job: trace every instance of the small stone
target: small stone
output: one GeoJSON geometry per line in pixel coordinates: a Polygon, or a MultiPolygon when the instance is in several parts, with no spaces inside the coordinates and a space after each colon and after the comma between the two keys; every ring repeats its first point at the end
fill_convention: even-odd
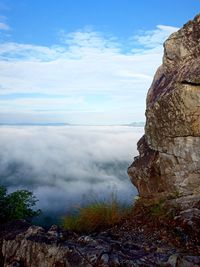
{"type": "Polygon", "coordinates": [[[180,257],[177,262],[177,266],[175,267],[199,267],[200,265],[200,256],[182,256],[184,257],[180,257]]]}
{"type": "Polygon", "coordinates": [[[80,243],[85,244],[96,245],[97,244],[96,240],[95,240],[89,236],[83,236],[79,237],[77,241],[80,243]]]}
{"type": "Polygon", "coordinates": [[[45,233],[45,231],[42,227],[36,226],[32,225],[34,226],[30,226],[27,231],[25,235],[26,238],[30,236],[41,234],[45,233]]]}
{"type": "Polygon", "coordinates": [[[178,254],[174,254],[170,256],[167,262],[169,264],[170,264],[171,267],[177,267],[177,262],[179,258],[179,255],[178,254]]]}

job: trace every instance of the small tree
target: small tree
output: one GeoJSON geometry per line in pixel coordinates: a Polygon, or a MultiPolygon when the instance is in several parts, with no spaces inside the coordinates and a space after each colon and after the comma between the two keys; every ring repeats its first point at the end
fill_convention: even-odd
{"type": "Polygon", "coordinates": [[[6,214],[7,212],[6,205],[7,207],[7,196],[6,198],[7,193],[7,189],[5,187],[1,186],[0,187],[0,223],[5,221],[7,216],[6,214]]]}
{"type": "Polygon", "coordinates": [[[12,193],[8,194],[7,195],[7,190],[4,186],[0,186],[0,223],[2,223],[17,219],[30,219],[35,216],[39,215],[40,211],[41,210],[32,210],[35,205],[37,201],[36,197],[34,196],[32,192],[25,190],[18,190],[12,193]]]}

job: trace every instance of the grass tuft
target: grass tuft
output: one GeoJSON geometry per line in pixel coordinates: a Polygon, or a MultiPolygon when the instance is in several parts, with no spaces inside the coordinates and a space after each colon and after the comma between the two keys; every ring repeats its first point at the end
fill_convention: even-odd
{"type": "Polygon", "coordinates": [[[113,226],[121,222],[126,219],[130,211],[130,207],[120,204],[116,197],[113,195],[110,201],[101,201],[96,200],[84,207],[78,208],[77,213],[65,216],[62,220],[62,227],[67,230],[71,230],[79,232],[85,232],[89,233],[91,232],[104,230],[113,226]]]}

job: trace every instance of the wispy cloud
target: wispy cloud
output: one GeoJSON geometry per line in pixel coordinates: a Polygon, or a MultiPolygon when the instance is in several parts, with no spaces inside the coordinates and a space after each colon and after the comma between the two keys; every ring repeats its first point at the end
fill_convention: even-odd
{"type": "Polygon", "coordinates": [[[0,23],[0,30],[10,30],[10,26],[8,24],[1,22],[0,23]]]}
{"type": "Polygon", "coordinates": [[[180,28],[169,26],[161,25],[157,25],[156,29],[147,31],[141,31],[139,35],[134,36],[133,38],[137,43],[145,48],[155,48],[161,45],[162,45],[163,41],[167,39],[170,34],[178,30],[180,28]]]}
{"type": "MultiPolygon", "coordinates": [[[[51,47],[7,42],[0,45],[0,105],[2,106],[2,100],[1,95],[12,94],[27,94],[27,99],[31,93],[49,95],[62,94],[60,101],[57,97],[54,104],[56,107],[63,103],[63,98],[69,99],[74,98],[83,99],[79,106],[83,110],[91,112],[105,110],[111,113],[116,112],[120,113],[124,108],[133,112],[140,102],[140,114],[138,119],[143,118],[145,102],[145,96],[153,75],[157,67],[161,64],[162,54],[162,43],[167,37],[171,33],[178,29],[168,26],[159,25],[156,29],[151,31],[141,32],[129,40],[127,46],[130,49],[125,51],[123,44],[113,36],[106,36],[99,32],[87,28],[71,33],[60,32],[62,42],[51,47]],[[103,95],[105,101],[98,101],[100,95],[103,95]],[[87,100],[91,96],[93,96],[93,102],[87,100]],[[126,95],[126,101],[123,101],[126,95]]],[[[49,101],[40,100],[39,99],[33,101],[29,101],[29,111],[35,112],[35,107],[40,105],[45,109],[49,109],[49,101]]],[[[13,109],[24,112],[24,106],[13,101],[9,105],[13,109]]],[[[71,111],[75,110],[76,106],[71,105],[71,111]]],[[[52,107],[52,111],[56,109],[52,107]]]]}
{"type": "MultiPolygon", "coordinates": [[[[3,15],[0,15],[0,31],[7,31],[11,30],[11,28],[7,22],[7,17],[3,15]]],[[[0,5],[0,11],[2,8],[3,7],[3,9],[5,9],[8,7],[4,6],[4,8],[2,5],[1,7],[1,2],[0,5]]]]}

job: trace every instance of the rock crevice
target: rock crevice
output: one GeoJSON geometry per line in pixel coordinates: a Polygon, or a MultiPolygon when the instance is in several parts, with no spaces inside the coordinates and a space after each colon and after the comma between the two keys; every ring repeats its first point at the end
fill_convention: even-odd
{"type": "Polygon", "coordinates": [[[137,157],[129,168],[128,173],[133,183],[138,189],[140,196],[156,198],[161,195],[166,197],[173,192],[180,192],[180,195],[189,196],[189,195],[200,196],[200,15],[197,15],[193,20],[184,25],[182,29],[174,33],[168,38],[164,44],[164,49],[163,64],[158,68],[147,96],[145,135],[138,143],[139,157],[137,157]]]}

